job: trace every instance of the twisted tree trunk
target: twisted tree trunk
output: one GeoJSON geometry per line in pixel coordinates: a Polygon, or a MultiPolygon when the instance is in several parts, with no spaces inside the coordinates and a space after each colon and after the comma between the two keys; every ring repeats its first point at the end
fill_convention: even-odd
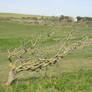
{"type": "Polygon", "coordinates": [[[10,84],[16,79],[15,76],[15,72],[11,70],[9,73],[8,80],[6,84],[6,86],[12,85],[10,84]]]}

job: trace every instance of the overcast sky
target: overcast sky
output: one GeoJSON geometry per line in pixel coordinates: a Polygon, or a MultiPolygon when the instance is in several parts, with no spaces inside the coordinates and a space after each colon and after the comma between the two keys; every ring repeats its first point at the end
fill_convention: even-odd
{"type": "Polygon", "coordinates": [[[0,0],[0,12],[3,13],[1,12],[12,13],[20,13],[27,14],[40,15],[55,16],[61,15],[74,16],[72,17],[79,16],[91,16],[92,18],[92,0],[0,0]]]}

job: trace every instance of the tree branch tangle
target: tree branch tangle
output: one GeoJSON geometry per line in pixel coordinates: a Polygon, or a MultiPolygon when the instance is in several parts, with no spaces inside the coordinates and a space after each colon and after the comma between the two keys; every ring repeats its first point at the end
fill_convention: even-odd
{"type": "Polygon", "coordinates": [[[44,59],[39,58],[36,60],[31,59],[30,57],[25,59],[22,57],[28,52],[29,52],[37,46],[38,43],[39,45],[40,41],[40,37],[34,42],[31,40],[30,40],[25,43],[24,44],[23,46],[13,50],[11,53],[9,49],[8,51],[9,55],[8,58],[10,62],[10,65],[11,69],[9,73],[8,82],[7,81],[6,85],[10,85],[16,78],[16,74],[20,73],[19,72],[31,70],[32,71],[36,71],[48,66],[50,66],[54,64],[59,60],[63,58],[63,57],[67,55],[73,51],[79,48],[83,48],[85,46],[92,45],[92,39],[88,39],[88,38],[83,40],[75,41],[77,42],[70,44],[72,45],[66,45],[68,44],[70,39],[72,35],[72,32],[70,32],[66,38],[66,42],[65,40],[62,47],[62,44],[58,51],[56,55],[50,58],[46,59],[42,58],[44,59]],[[30,44],[27,48],[27,45],[30,43],[31,43],[31,47],[30,44]]]}

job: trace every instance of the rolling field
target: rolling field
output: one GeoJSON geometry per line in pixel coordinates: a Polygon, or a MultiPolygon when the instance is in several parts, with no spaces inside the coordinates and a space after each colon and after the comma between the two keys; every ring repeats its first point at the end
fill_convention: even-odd
{"type": "Polygon", "coordinates": [[[5,18],[12,17],[16,18],[29,17],[41,17],[36,15],[31,15],[21,14],[9,13],[0,13],[0,17],[5,18]]]}
{"type": "Polygon", "coordinates": [[[58,63],[50,67],[49,66],[46,72],[45,69],[37,73],[36,72],[32,72],[32,73],[28,71],[26,72],[20,73],[18,77],[18,80],[13,83],[10,87],[5,87],[4,84],[7,80],[10,67],[9,69],[8,53],[7,50],[9,47],[11,50],[21,45],[24,40],[32,39],[33,36],[35,39],[41,35],[40,49],[39,55],[41,54],[41,55],[46,58],[51,57],[54,55],[63,43],[63,41],[66,37],[69,32],[74,31],[73,34],[71,41],[72,42],[82,39],[83,36],[86,35],[90,38],[92,38],[92,27],[84,26],[80,26],[80,28],[78,28],[75,26],[54,26],[36,25],[30,25],[11,22],[0,21],[0,92],[92,92],[92,46],[85,46],[85,47],[74,51],[66,56],[61,60],[58,61],[58,63]],[[50,37],[47,36],[49,32],[52,33],[50,37]],[[42,54],[43,52],[44,54],[44,56],[42,54]]]}

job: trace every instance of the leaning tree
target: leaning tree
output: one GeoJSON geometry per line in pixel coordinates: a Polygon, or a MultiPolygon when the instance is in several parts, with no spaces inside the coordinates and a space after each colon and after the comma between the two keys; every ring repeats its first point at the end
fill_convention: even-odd
{"type": "MultiPolygon", "coordinates": [[[[74,50],[79,48],[83,48],[85,46],[92,45],[92,39],[87,38],[87,36],[85,40],[84,38],[85,38],[84,36],[83,39],[80,40],[78,40],[75,42],[71,44],[69,44],[69,40],[71,39],[73,31],[71,32],[67,35],[66,39],[60,47],[55,55],[50,58],[35,58],[34,54],[35,55],[34,51],[35,53],[35,47],[36,49],[39,43],[40,45],[40,41],[41,37],[40,35],[35,41],[33,40],[29,40],[25,42],[24,43],[23,45],[17,48],[16,48],[12,51],[11,52],[8,48],[8,52],[9,54],[8,59],[10,63],[10,70],[8,80],[6,84],[6,85],[10,85],[16,78],[16,75],[21,72],[24,71],[30,71],[28,70],[34,71],[38,71],[48,66],[50,66],[56,64],[57,62],[58,61],[68,54],[72,52],[74,50]],[[32,54],[28,56],[30,57],[25,57],[29,54],[28,53],[30,54],[30,53],[32,54]]],[[[40,50],[39,51],[40,53],[40,50]]]]}

